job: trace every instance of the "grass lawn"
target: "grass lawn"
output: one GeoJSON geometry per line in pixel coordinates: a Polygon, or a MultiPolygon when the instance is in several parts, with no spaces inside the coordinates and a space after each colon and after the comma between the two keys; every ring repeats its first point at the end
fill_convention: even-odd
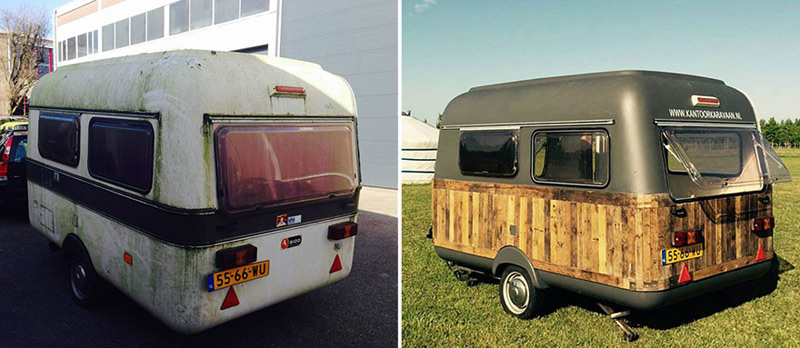
{"type": "Polygon", "coordinates": [[[402,344],[407,347],[514,346],[615,346],[768,347],[782,346],[800,347],[800,268],[800,240],[800,149],[777,149],[792,173],[795,182],[774,186],[774,212],[777,226],[774,235],[774,245],[781,262],[777,290],[759,297],[751,292],[722,291],[710,294],[651,313],[637,313],[631,319],[633,327],[640,335],[639,341],[631,343],[623,342],[621,332],[614,322],[603,315],[590,299],[557,291],[549,293],[547,313],[539,318],[525,321],[516,319],[505,313],[500,305],[497,284],[484,282],[470,287],[456,279],[434,252],[431,240],[425,238],[431,222],[429,185],[404,185],[402,191],[403,204],[402,249],[402,344]]]}

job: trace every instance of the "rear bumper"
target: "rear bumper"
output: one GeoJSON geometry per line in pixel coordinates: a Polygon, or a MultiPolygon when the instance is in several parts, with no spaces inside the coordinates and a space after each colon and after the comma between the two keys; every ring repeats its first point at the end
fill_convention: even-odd
{"type": "Polygon", "coordinates": [[[771,268],[772,258],[758,263],[737,269],[667,290],[650,292],[629,290],[569,277],[553,273],[537,270],[538,275],[547,284],[592,297],[621,305],[641,311],[650,311],[681,301],[717,290],[731,286],[738,283],[758,278],[765,275],[771,268]]]}
{"type": "MultiPolygon", "coordinates": [[[[773,259],[768,259],[764,261],[689,283],[675,288],[659,291],[634,291],[545,271],[539,270],[533,270],[533,277],[547,286],[551,286],[641,311],[650,311],[681,301],[763,276],[767,273],[772,265],[773,259]]],[[[460,266],[486,273],[491,275],[492,265],[495,260],[435,246],[436,253],[443,259],[454,262],[460,266]]]]}

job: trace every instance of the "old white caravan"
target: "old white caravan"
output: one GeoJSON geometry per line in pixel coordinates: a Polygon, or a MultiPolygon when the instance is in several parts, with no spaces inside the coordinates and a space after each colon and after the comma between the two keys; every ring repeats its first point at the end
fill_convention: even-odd
{"type": "Polygon", "coordinates": [[[353,258],[360,179],[356,131],[356,105],[352,91],[345,79],[324,71],[317,65],[293,60],[245,54],[190,50],[138,55],[62,67],[38,81],[31,98],[28,179],[30,223],[70,257],[71,288],[79,304],[87,305],[98,299],[98,276],[114,285],[177,332],[194,333],[345,278],[350,272],[353,258]]]}

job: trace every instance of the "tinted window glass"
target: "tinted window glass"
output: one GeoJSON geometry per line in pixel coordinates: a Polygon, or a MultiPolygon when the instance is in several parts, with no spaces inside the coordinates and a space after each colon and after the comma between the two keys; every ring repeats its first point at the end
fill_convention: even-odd
{"type": "Polygon", "coordinates": [[[115,48],[125,47],[129,45],[129,19],[125,19],[115,23],[115,48]]]}
{"type": "Polygon", "coordinates": [[[228,212],[239,212],[253,209],[327,198],[331,195],[351,194],[357,185],[353,133],[351,127],[344,125],[288,125],[284,126],[222,126],[216,132],[221,206],[228,212]]]}
{"type": "Polygon", "coordinates": [[[56,114],[46,114],[42,113],[39,120],[38,143],[38,149],[42,157],[69,166],[76,167],[79,161],[79,128],[78,117],[74,115],[56,114]]]}
{"type": "Polygon", "coordinates": [[[461,172],[466,175],[489,176],[501,176],[506,177],[515,175],[517,171],[517,137],[515,131],[470,131],[461,133],[459,151],[459,164],[461,172]]]}
{"type": "Polygon", "coordinates": [[[91,46],[92,46],[92,53],[97,53],[98,51],[98,31],[96,30],[94,31],[93,32],[93,38],[91,46]]]}
{"type": "Polygon", "coordinates": [[[568,183],[594,185],[604,185],[608,179],[609,156],[607,134],[600,131],[593,131],[589,132],[539,132],[534,135],[534,149],[533,172],[535,180],[559,183],[568,183]]]}
{"type": "Polygon", "coordinates": [[[67,58],[68,60],[75,59],[76,57],[76,39],[77,38],[73,37],[67,40],[67,58]]]}
{"type": "Polygon", "coordinates": [[[135,44],[140,43],[145,41],[146,35],[145,29],[146,23],[146,13],[141,14],[133,17],[131,17],[131,44],[135,44]]]}
{"type": "Polygon", "coordinates": [[[215,13],[214,24],[226,22],[231,20],[239,18],[239,0],[215,0],[215,13]]]}
{"type": "Polygon", "coordinates": [[[77,37],[77,57],[82,57],[87,55],[87,36],[86,34],[82,34],[77,37]]]}
{"type": "Polygon", "coordinates": [[[170,16],[169,20],[170,30],[170,35],[175,35],[187,31],[189,28],[189,11],[188,0],[181,0],[170,5],[170,16]]]}
{"type": "Polygon", "coordinates": [[[93,119],[89,128],[89,172],[93,176],[118,185],[143,193],[149,192],[152,184],[153,176],[153,151],[154,143],[152,126],[149,122],[112,119],[93,119]]]}
{"type": "Polygon", "coordinates": [[[192,30],[204,27],[210,25],[212,20],[212,0],[191,0],[190,4],[191,8],[190,15],[191,13],[190,23],[190,27],[192,30]]]}
{"type": "Polygon", "coordinates": [[[269,0],[241,0],[241,15],[242,17],[261,12],[267,11],[269,7],[269,0]]]}
{"type": "Polygon", "coordinates": [[[164,7],[147,12],[147,39],[148,41],[160,38],[162,38],[164,34],[164,7]]]}
{"type": "Polygon", "coordinates": [[[19,163],[26,157],[27,153],[27,136],[15,135],[13,139],[15,144],[12,144],[12,148],[10,156],[10,161],[19,163]]]}
{"type": "Polygon", "coordinates": [[[110,24],[102,27],[102,51],[109,51],[114,49],[114,24],[110,24]]]}

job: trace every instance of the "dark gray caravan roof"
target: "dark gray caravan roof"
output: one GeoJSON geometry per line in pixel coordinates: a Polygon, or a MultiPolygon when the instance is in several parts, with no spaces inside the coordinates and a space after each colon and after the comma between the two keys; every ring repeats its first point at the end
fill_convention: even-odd
{"type": "Polygon", "coordinates": [[[755,116],[748,100],[741,92],[728,86],[722,80],[683,74],[629,70],[536,79],[475,87],[453,99],[446,108],[442,120],[442,125],[469,125],[482,124],[615,119],[619,122],[626,118],[647,119],[663,119],[709,121],[755,122],[755,116]],[[719,108],[692,107],[691,95],[715,96],[721,100],[719,108]],[[670,109],[697,110],[710,111],[708,115],[671,116],[670,109]],[[740,113],[741,119],[736,118],[726,112],[740,113]]]}
{"type": "Polygon", "coordinates": [[[542,130],[605,130],[609,135],[610,158],[609,184],[605,187],[568,187],[580,190],[599,190],[640,194],[667,193],[663,153],[657,121],[684,124],[718,124],[722,127],[738,124],[755,125],[756,119],[750,100],[743,93],[720,80],[681,74],[645,71],[618,71],[538,79],[475,87],[453,99],[447,106],[443,115],[435,177],[441,179],[453,179],[473,181],[536,185],[531,178],[531,137],[534,132],[542,130]],[[518,170],[516,176],[505,178],[462,175],[459,169],[458,157],[459,135],[461,131],[484,129],[520,125],[518,133],[518,170]],[[711,96],[719,99],[719,107],[693,107],[692,96],[711,96]]]}

